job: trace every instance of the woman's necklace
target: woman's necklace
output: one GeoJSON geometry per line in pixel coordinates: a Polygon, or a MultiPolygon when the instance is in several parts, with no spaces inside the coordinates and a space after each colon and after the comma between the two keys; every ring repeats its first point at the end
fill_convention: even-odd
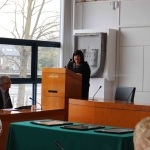
{"type": "Polygon", "coordinates": [[[73,67],[74,68],[79,68],[81,64],[75,64],[74,62],[73,67]]]}

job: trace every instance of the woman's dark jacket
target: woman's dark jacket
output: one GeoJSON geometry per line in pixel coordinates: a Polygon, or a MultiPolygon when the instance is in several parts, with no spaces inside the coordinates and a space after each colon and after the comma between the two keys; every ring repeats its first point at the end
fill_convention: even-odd
{"type": "Polygon", "coordinates": [[[89,84],[90,78],[90,72],[91,74],[90,68],[87,62],[85,62],[79,66],[78,67],[71,61],[67,64],[67,68],[72,71],[76,73],[78,73],[82,74],[82,99],[88,99],[89,90],[90,82],[89,84]]]}

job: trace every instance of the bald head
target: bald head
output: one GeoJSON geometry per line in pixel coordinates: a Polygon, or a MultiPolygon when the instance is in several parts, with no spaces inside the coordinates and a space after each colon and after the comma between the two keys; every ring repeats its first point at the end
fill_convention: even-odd
{"type": "Polygon", "coordinates": [[[148,117],[143,119],[136,125],[134,133],[134,146],[135,150],[150,150],[150,117],[148,117]]]}

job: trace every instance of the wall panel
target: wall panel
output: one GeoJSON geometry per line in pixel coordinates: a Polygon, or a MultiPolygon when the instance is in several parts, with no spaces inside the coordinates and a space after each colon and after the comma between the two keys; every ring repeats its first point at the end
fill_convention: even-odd
{"type": "MultiPolygon", "coordinates": [[[[144,74],[143,87],[143,91],[150,91],[150,46],[146,46],[144,48],[144,74]]],[[[150,45],[150,43],[148,44],[150,45]]]]}
{"type": "Polygon", "coordinates": [[[119,70],[119,86],[135,86],[137,91],[142,91],[143,73],[143,47],[141,46],[137,47],[121,47],[120,50],[120,54],[119,58],[120,63],[119,70]]]}
{"type": "Polygon", "coordinates": [[[150,45],[150,27],[136,27],[134,28],[121,28],[120,31],[120,46],[143,46],[150,45]]]}
{"type": "Polygon", "coordinates": [[[149,14],[150,6],[150,0],[142,0],[140,1],[125,1],[121,2],[120,7],[120,26],[133,26],[142,25],[146,25],[150,24],[150,12],[149,14]]]}
{"type": "Polygon", "coordinates": [[[135,97],[134,99],[136,103],[141,103],[145,105],[149,105],[150,99],[150,92],[145,92],[141,91],[143,92],[136,92],[135,97]]]}
{"type": "Polygon", "coordinates": [[[112,9],[112,5],[108,2],[95,2],[91,3],[78,3],[76,4],[75,15],[75,21],[74,23],[75,29],[103,29],[101,28],[108,29],[118,29],[118,24],[119,8],[118,8],[114,10],[112,9]]]}
{"type": "Polygon", "coordinates": [[[74,29],[82,29],[82,4],[76,4],[75,11],[75,15],[74,18],[75,16],[74,21],[74,29]]]}

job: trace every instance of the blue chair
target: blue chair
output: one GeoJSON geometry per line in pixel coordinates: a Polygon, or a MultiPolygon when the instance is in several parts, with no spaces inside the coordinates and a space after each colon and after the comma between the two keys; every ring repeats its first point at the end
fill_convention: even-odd
{"type": "Polygon", "coordinates": [[[136,89],[135,87],[117,87],[115,95],[115,100],[117,100],[129,102],[133,103],[134,101],[134,97],[136,89]]]}

